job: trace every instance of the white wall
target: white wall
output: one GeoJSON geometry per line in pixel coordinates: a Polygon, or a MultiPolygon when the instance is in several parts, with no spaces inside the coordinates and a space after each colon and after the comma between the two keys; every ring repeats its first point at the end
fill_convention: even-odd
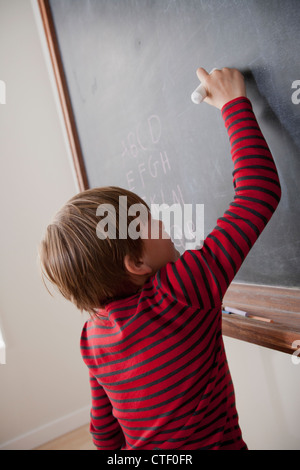
{"type": "MultiPolygon", "coordinates": [[[[37,245],[47,224],[58,208],[77,191],[69,161],[69,154],[66,146],[32,5],[30,0],[0,0],[0,79],[7,83],[7,104],[0,106],[0,189],[1,193],[0,298],[0,321],[7,344],[7,364],[0,366],[0,448],[30,449],[88,421],[90,400],[87,372],[81,360],[78,343],[84,319],[76,309],[59,296],[51,298],[42,285],[37,266],[37,245]]],[[[300,366],[292,364],[291,356],[227,338],[225,344],[236,391],[240,420],[245,439],[251,449],[300,449],[299,426],[300,410],[299,406],[300,366]]]]}
{"type": "Polygon", "coordinates": [[[300,436],[299,432],[300,410],[299,398],[300,384],[300,364],[294,365],[290,355],[230,338],[225,338],[225,347],[236,393],[236,399],[243,436],[250,450],[279,450],[300,449],[300,436]]]}
{"type": "Polygon", "coordinates": [[[33,10],[30,0],[0,0],[0,79],[6,82],[6,105],[0,105],[0,196],[1,218],[0,271],[0,321],[7,345],[7,365],[0,365],[0,444],[6,448],[30,448],[71,428],[88,422],[90,397],[87,372],[80,356],[79,341],[83,318],[77,309],[57,295],[53,299],[46,291],[41,281],[37,261],[37,245],[54,213],[77,191],[69,161],[33,10]]]}

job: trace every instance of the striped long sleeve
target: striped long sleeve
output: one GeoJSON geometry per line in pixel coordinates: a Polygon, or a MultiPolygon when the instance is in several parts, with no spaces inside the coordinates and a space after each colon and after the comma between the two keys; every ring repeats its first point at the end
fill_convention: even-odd
{"type": "Polygon", "coordinates": [[[223,216],[218,219],[216,227],[207,237],[201,251],[187,251],[178,263],[169,266],[160,275],[160,285],[174,292],[174,296],[180,301],[189,302],[202,308],[212,306],[220,305],[226,291],[248,253],[272,216],[280,200],[281,192],[277,170],[269,148],[262,134],[252,109],[252,105],[248,99],[242,97],[226,104],[221,111],[228,134],[231,147],[232,160],[234,165],[233,178],[233,183],[235,191],[234,199],[223,216]]]}
{"type": "Polygon", "coordinates": [[[222,298],[249,251],[270,219],[280,200],[280,186],[273,158],[258,125],[249,100],[242,97],[227,103],[221,111],[229,137],[234,168],[233,174],[234,198],[227,211],[218,220],[216,226],[206,239],[201,249],[187,251],[174,263],[169,263],[148,280],[141,292],[129,298],[112,302],[102,313],[104,319],[90,320],[84,325],[81,341],[82,356],[89,369],[92,395],[91,428],[95,445],[100,449],[172,449],[185,450],[208,449],[246,449],[239,423],[235,402],[234,390],[226,358],[221,331],[222,316],[221,309],[222,298]]]}
{"type": "Polygon", "coordinates": [[[94,376],[90,373],[90,385],[92,393],[92,400],[93,402],[91,412],[91,422],[90,429],[95,446],[100,450],[109,450],[120,449],[124,442],[123,434],[118,422],[114,417],[112,413],[112,407],[102,387],[94,376]]]}

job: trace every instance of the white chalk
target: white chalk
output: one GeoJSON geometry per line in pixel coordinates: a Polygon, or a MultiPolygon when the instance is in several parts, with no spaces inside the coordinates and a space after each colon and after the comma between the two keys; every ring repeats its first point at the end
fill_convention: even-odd
{"type": "MultiPolygon", "coordinates": [[[[203,84],[200,83],[200,84],[194,91],[191,96],[192,101],[196,104],[200,104],[207,96],[207,92],[203,84]]],[[[213,68],[210,73],[211,74],[217,68],[213,68]]]]}
{"type": "Polygon", "coordinates": [[[205,87],[201,84],[200,84],[192,94],[191,97],[192,101],[196,104],[200,104],[206,97],[207,95],[205,87]]]}
{"type": "Polygon", "coordinates": [[[235,314],[243,316],[247,316],[247,312],[242,311],[238,309],[230,307],[226,307],[225,305],[224,309],[228,312],[231,313],[235,313],[235,314]]]}

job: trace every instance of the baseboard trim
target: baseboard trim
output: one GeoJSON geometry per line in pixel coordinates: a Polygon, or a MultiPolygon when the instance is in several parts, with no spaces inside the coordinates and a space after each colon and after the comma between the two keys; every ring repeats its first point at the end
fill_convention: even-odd
{"type": "Polygon", "coordinates": [[[60,436],[88,423],[90,415],[90,406],[88,406],[75,411],[43,425],[17,437],[0,445],[0,450],[32,450],[60,436]]]}

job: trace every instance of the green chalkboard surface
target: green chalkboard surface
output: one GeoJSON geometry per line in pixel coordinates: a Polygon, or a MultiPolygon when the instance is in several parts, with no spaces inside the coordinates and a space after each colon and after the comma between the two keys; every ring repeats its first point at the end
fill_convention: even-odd
{"type": "MultiPolygon", "coordinates": [[[[235,281],[275,286],[300,287],[300,206],[299,202],[300,170],[300,1],[295,0],[50,0],[50,4],[84,160],[89,187],[116,185],[135,191],[150,204],[204,204],[204,236],[208,234],[233,198],[232,169],[229,143],[220,112],[204,103],[196,105],[191,102],[191,93],[199,84],[195,71],[201,65],[209,71],[214,67],[236,67],[245,75],[248,93],[260,125],[276,161],[282,184],[282,199],[276,213],[250,253],[236,277],[235,281]]],[[[177,239],[178,250],[183,251],[184,243],[177,239]]]]}

